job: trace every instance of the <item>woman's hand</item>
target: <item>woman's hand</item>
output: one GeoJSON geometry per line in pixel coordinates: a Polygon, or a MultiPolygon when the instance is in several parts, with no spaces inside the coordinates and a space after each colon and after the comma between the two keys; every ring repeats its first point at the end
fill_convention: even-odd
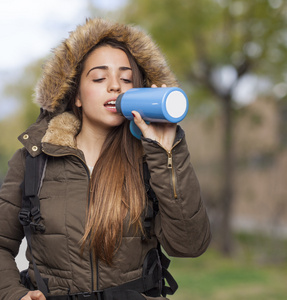
{"type": "Polygon", "coordinates": [[[46,300],[46,298],[41,291],[37,290],[36,291],[32,291],[28,292],[25,296],[20,299],[22,300],[46,300]]]}
{"type": "MultiPolygon", "coordinates": [[[[149,139],[156,140],[164,148],[168,151],[170,151],[173,145],[176,133],[176,127],[177,125],[173,123],[152,123],[148,125],[145,122],[141,117],[139,113],[135,111],[132,111],[134,117],[134,121],[141,131],[144,137],[149,139]]],[[[151,87],[153,88],[157,88],[157,86],[153,84],[151,87]]],[[[166,87],[166,85],[162,85],[162,87],[166,87]]]]}

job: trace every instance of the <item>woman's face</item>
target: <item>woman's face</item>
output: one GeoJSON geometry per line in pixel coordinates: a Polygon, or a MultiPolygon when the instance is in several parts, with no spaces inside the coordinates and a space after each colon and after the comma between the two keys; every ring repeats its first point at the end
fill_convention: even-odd
{"type": "Polygon", "coordinates": [[[102,47],[95,49],[88,57],[84,65],[83,71],[81,75],[79,90],[75,103],[77,107],[82,107],[83,126],[90,125],[100,129],[108,130],[119,125],[124,121],[124,117],[118,114],[115,107],[115,102],[118,95],[132,88],[132,70],[127,56],[124,51],[108,46],[102,46],[102,47]]]}

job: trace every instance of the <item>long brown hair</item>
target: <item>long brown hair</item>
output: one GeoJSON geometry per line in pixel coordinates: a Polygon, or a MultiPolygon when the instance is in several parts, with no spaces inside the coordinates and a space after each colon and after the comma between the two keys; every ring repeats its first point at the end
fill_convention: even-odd
{"type": "MultiPolygon", "coordinates": [[[[90,182],[90,187],[86,226],[84,235],[82,239],[82,252],[87,244],[93,252],[96,259],[100,259],[104,261],[108,264],[112,264],[114,255],[122,242],[124,224],[126,221],[129,227],[134,229],[134,235],[138,232],[143,232],[141,216],[145,206],[145,192],[143,183],[142,168],[142,159],[143,151],[141,142],[132,136],[129,129],[129,121],[125,120],[122,125],[113,128],[107,137],[104,143],[99,157],[94,167],[90,182]]],[[[122,50],[127,54],[132,70],[133,87],[139,87],[144,86],[144,73],[137,64],[134,58],[123,43],[110,39],[105,39],[98,44],[87,53],[79,67],[75,86],[79,87],[79,79],[86,60],[90,53],[99,47],[107,45],[122,50]]],[[[81,119],[81,111],[73,104],[74,113],[81,119]]]]}

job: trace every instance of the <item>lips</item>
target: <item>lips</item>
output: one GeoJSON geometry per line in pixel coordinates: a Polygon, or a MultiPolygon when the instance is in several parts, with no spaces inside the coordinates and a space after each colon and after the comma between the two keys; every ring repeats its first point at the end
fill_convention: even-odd
{"type": "Polygon", "coordinates": [[[116,100],[110,100],[108,101],[104,104],[104,106],[115,107],[116,100]]]}
{"type": "Polygon", "coordinates": [[[116,103],[116,99],[110,99],[104,103],[105,108],[109,110],[111,112],[117,112],[115,104],[116,103]]]}

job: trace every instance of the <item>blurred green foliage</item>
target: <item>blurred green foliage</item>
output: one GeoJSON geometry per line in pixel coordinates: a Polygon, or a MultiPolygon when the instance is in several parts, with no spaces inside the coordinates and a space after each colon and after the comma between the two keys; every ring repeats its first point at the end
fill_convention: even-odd
{"type": "Polygon", "coordinates": [[[208,80],[202,75],[208,75],[207,71],[226,65],[233,66],[239,76],[244,67],[255,73],[269,77],[273,81],[282,81],[287,65],[285,57],[287,52],[286,39],[286,17],[287,5],[286,1],[259,0],[204,0],[200,1],[180,0],[161,0],[157,1],[149,0],[133,0],[125,11],[124,17],[125,21],[137,24],[146,29],[154,38],[166,54],[172,67],[183,82],[187,81],[193,85],[193,79],[208,80]]]}
{"type": "Polygon", "coordinates": [[[8,168],[7,162],[12,156],[15,151],[22,145],[18,142],[17,137],[35,121],[40,111],[39,107],[33,103],[33,97],[35,85],[41,73],[41,67],[43,60],[39,60],[26,67],[15,80],[5,87],[4,94],[16,98],[19,104],[17,111],[0,121],[0,130],[1,134],[0,145],[0,182],[6,173],[8,168]]]}

